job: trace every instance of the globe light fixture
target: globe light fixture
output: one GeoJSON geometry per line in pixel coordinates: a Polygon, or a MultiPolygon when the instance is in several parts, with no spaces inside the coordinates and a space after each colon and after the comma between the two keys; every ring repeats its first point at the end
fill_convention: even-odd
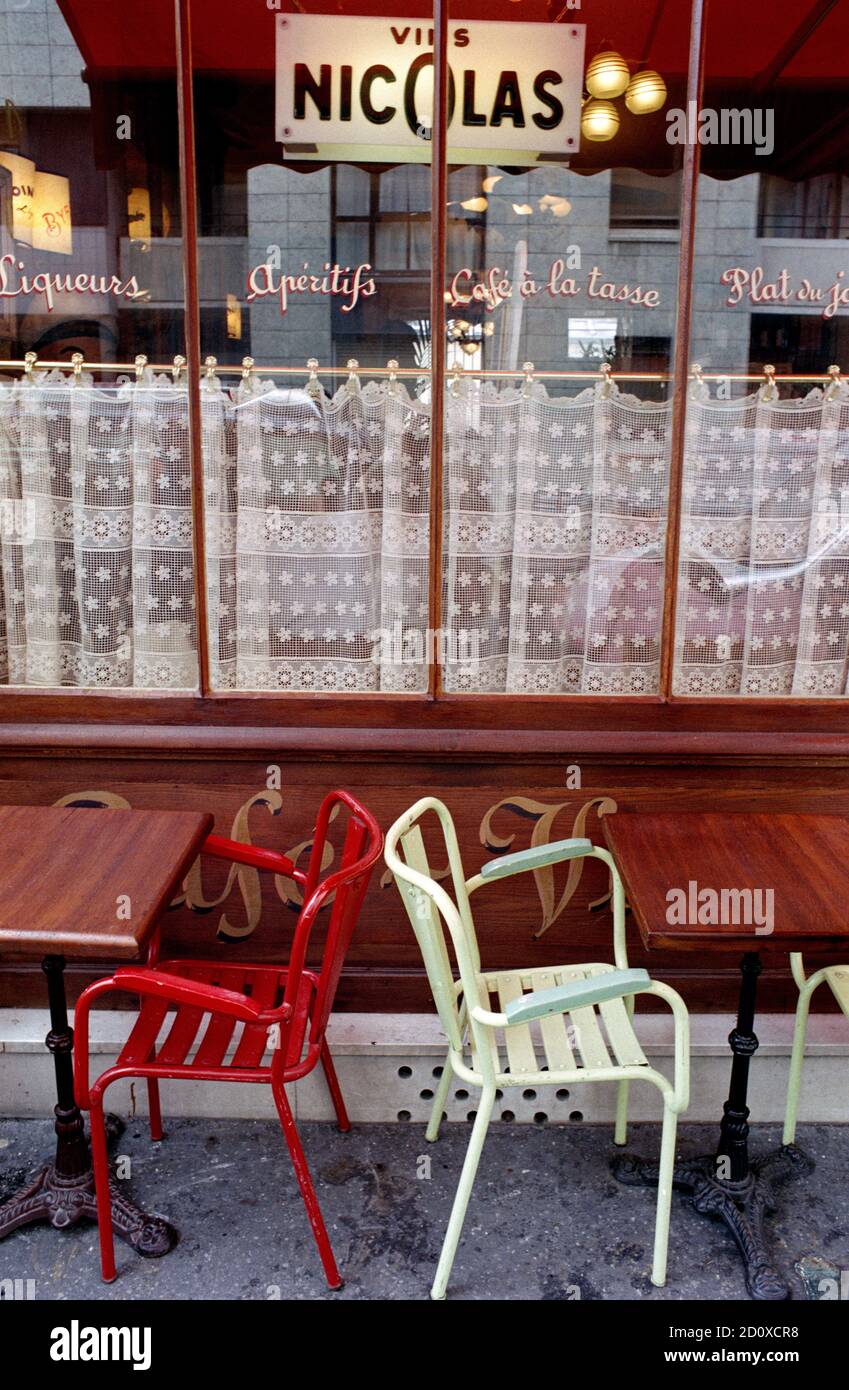
{"type": "Polygon", "coordinates": [[[667,88],[662,76],[654,70],[645,70],[635,74],[631,80],[625,93],[625,105],[632,114],[646,114],[658,111],[664,106],[667,98],[667,88]]]}
{"type": "Polygon", "coordinates": [[[584,106],[581,118],[581,132],[587,140],[599,142],[610,140],[615,136],[619,128],[620,120],[619,114],[612,102],[604,100],[589,100],[584,106]]]}
{"type": "Polygon", "coordinates": [[[589,64],[585,79],[587,90],[592,97],[609,100],[622,95],[630,83],[630,72],[627,64],[622,56],[614,50],[607,50],[596,55],[589,64]]]}

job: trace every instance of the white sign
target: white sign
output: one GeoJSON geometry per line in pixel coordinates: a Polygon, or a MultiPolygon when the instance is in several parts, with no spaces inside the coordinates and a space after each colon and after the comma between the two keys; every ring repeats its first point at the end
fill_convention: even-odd
{"type": "MultiPolygon", "coordinates": [[[[291,157],[365,158],[378,162],[429,162],[433,110],[433,29],[416,19],[290,14],[277,17],[276,80],[276,136],[291,157]]],[[[568,159],[579,148],[585,38],[585,25],[511,22],[456,22],[449,24],[449,157],[452,161],[515,162],[568,159]]]]}

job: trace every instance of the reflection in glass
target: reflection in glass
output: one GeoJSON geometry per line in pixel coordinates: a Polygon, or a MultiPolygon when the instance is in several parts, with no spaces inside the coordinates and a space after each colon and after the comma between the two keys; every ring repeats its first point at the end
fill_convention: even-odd
{"type": "Polygon", "coordinates": [[[118,385],[114,365],[141,356],[159,364],[185,355],[173,4],[155,0],[135,9],[72,0],[4,6],[0,71],[0,358],[16,361],[31,353],[36,360],[26,373],[9,372],[0,383],[0,681],[21,685],[188,689],[197,683],[187,388],[140,368],[137,383],[118,385]],[[72,373],[48,372],[39,364],[76,362],[72,373]]]}
{"type": "MultiPolygon", "coordinates": [[[[654,6],[637,3],[625,13],[559,12],[560,25],[548,24],[541,43],[554,69],[577,19],[586,29],[581,148],[536,153],[530,131],[523,150],[483,164],[457,164],[448,171],[447,285],[449,396],[445,411],[446,546],[444,555],[443,620],[449,635],[443,682],[449,691],[532,694],[652,695],[658,692],[672,395],[671,382],[679,252],[681,149],[666,141],[665,107],[684,100],[688,17],[684,6],[666,14],[661,31],[653,24],[654,6]],[[631,78],[650,69],[663,74],[642,101],[631,78]]],[[[537,27],[514,11],[506,24],[515,53],[534,50],[537,27]]]]}
{"type": "Polygon", "coordinates": [[[688,402],[674,687],[683,696],[845,696],[849,669],[849,533],[846,504],[849,433],[845,388],[829,369],[849,359],[845,279],[849,150],[845,122],[849,4],[841,0],[801,20],[797,6],[782,5],[736,50],[729,47],[715,8],[708,15],[708,65],[705,105],[719,115],[734,110],[738,139],[704,146],[698,192],[691,359],[700,366],[688,402]]]}

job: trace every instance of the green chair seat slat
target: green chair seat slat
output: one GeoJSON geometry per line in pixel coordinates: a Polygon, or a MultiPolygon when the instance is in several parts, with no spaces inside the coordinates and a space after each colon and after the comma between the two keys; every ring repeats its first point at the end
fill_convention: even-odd
{"type": "Polygon", "coordinates": [[[849,1018],[849,966],[835,966],[827,970],[827,980],[844,1014],[849,1018]]]}
{"type": "MultiPolygon", "coordinates": [[[[632,1022],[623,999],[614,999],[561,1014],[552,1013],[537,1020],[548,1067],[552,1071],[619,1066],[647,1066],[648,1062],[634,1031],[632,1022]]],[[[526,992],[537,992],[607,973],[607,967],[568,966],[557,969],[533,969],[529,971],[497,972],[479,976],[481,996],[489,1000],[489,1007],[503,1011],[507,1005],[523,998],[526,992]]],[[[518,1024],[501,1031],[511,1074],[523,1075],[540,1070],[530,1024],[518,1024]]],[[[478,1069],[479,1059],[472,1037],[471,1041],[471,1065],[478,1069]]],[[[495,1055],[496,1070],[501,1069],[495,1055]]]]}
{"type": "MultiPolygon", "coordinates": [[[[546,1061],[550,1071],[571,1070],[575,1068],[575,1059],[569,1041],[567,1029],[567,1019],[563,1015],[551,1014],[539,1020],[546,1061]]],[[[554,972],[546,971],[535,972],[535,989],[549,989],[564,981],[556,979],[554,972]]]]}
{"type": "Polygon", "coordinates": [[[647,1059],[636,1036],[623,999],[620,998],[601,1002],[598,1007],[600,1011],[608,1037],[618,1063],[623,1066],[647,1065],[647,1059]]]}
{"type": "MultiPolygon", "coordinates": [[[[528,1024],[520,1024],[503,1030],[511,1074],[523,1074],[537,1071],[538,1067],[532,1035],[528,1024]]],[[[497,992],[501,1009],[510,1002],[521,998],[524,992],[522,985],[520,973],[501,973],[497,978],[497,992]]]]}
{"type": "Polygon", "coordinates": [[[611,1067],[612,1062],[600,1030],[595,1009],[590,1006],[574,1010],[569,1016],[574,1027],[576,1044],[585,1068],[611,1067]]]}

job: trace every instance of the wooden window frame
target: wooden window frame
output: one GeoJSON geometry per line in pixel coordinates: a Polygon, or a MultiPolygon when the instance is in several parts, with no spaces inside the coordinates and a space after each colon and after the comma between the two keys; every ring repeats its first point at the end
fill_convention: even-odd
{"type": "MultiPolygon", "coordinates": [[[[205,576],[205,538],[201,454],[201,354],[191,21],[191,0],[174,0],[177,47],[177,82],[191,454],[199,681],[197,692],[29,688],[0,688],[0,744],[19,741],[54,747],[58,741],[81,747],[199,748],[210,742],[241,748],[280,747],[294,737],[297,746],[367,748],[378,752],[417,745],[424,752],[495,749],[513,755],[524,748],[645,752],[661,756],[703,750],[734,756],[786,752],[790,735],[799,754],[845,752],[846,700],[785,697],[680,697],[671,692],[676,611],[686,398],[693,284],[699,145],[684,146],[675,336],[673,412],[659,694],[648,696],[453,694],[443,691],[439,665],[431,661],[427,693],[417,695],[220,692],[211,688],[205,576]]],[[[434,120],[431,173],[431,208],[445,208],[447,195],[446,151],[448,0],[434,0],[434,120]]],[[[432,342],[444,341],[447,219],[434,220],[430,311],[432,342]]],[[[691,0],[687,98],[699,102],[704,84],[706,0],[691,0]]],[[[441,629],[442,527],[430,526],[430,625],[441,629]]],[[[431,517],[443,515],[443,421],[432,435],[431,517]]],[[[443,400],[446,373],[442,354],[435,353],[432,364],[432,400],[443,400]]]]}

